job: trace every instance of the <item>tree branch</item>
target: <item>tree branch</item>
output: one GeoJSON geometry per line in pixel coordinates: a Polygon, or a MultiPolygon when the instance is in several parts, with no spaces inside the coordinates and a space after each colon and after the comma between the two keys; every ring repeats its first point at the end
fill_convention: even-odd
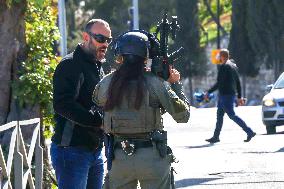
{"type": "Polygon", "coordinates": [[[207,10],[211,16],[213,20],[217,25],[220,29],[222,31],[223,35],[227,35],[227,33],[223,27],[221,26],[220,21],[219,23],[217,18],[212,11],[209,3],[208,0],[204,0],[204,3],[207,9],[207,10]]]}

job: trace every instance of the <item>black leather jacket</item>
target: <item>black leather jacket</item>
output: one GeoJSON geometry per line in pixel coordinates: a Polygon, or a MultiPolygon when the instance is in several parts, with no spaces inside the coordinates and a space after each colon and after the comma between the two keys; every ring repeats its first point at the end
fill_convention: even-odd
{"type": "Polygon", "coordinates": [[[101,143],[103,137],[103,133],[100,127],[102,123],[102,117],[98,114],[93,115],[89,111],[93,105],[92,98],[92,94],[97,83],[99,82],[103,75],[103,71],[101,67],[101,63],[97,61],[94,61],[94,58],[84,52],[82,48],[78,45],[74,52],[65,56],[57,67],[53,79],[53,104],[55,112],[54,118],[56,123],[54,136],[52,137],[52,141],[58,145],[63,146],[80,146],[87,147],[91,149],[97,148],[101,143]]]}
{"type": "Polygon", "coordinates": [[[218,72],[217,81],[214,86],[210,89],[207,91],[210,93],[218,89],[220,95],[236,95],[236,92],[239,99],[240,97],[241,99],[241,88],[240,81],[237,69],[237,67],[234,63],[229,60],[224,64],[220,65],[218,72]]]}

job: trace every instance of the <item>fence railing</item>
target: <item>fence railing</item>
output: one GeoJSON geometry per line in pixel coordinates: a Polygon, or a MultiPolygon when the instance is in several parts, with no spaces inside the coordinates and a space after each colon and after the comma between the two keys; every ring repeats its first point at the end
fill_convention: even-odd
{"type": "Polygon", "coordinates": [[[9,148],[7,159],[5,160],[3,153],[1,143],[0,146],[0,166],[2,169],[2,178],[0,189],[25,189],[28,183],[30,189],[42,189],[43,167],[43,150],[40,144],[40,121],[39,117],[34,119],[27,120],[21,121],[14,121],[1,126],[0,127],[0,133],[9,129],[12,129],[12,131],[9,148]],[[22,127],[28,126],[29,125],[35,125],[29,146],[29,149],[25,144],[21,131],[22,127]],[[12,166],[15,169],[12,173],[12,166]]]}

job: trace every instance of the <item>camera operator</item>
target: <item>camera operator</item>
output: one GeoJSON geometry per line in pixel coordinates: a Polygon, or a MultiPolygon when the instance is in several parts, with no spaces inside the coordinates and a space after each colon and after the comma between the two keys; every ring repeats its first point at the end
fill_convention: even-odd
{"type": "Polygon", "coordinates": [[[113,137],[111,153],[113,153],[112,158],[108,157],[108,161],[112,161],[112,166],[108,174],[109,177],[105,184],[112,188],[136,188],[139,180],[142,189],[146,189],[150,188],[155,189],[172,189],[171,164],[173,157],[170,149],[167,145],[167,133],[163,130],[162,113],[166,111],[178,122],[187,123],[190,114],[188,102],[181,89],[180,78],[179,72],[171,67],[169,68],[170,76],[167,82],[147,70],[146,65],[149,53],[150,45],[149,38],[144,33],[137,31],[130,31],[119,37],[115,45],[115,49],[117,57],[117,62],[121,65],[118,69],[105,77],[98,83],[93,94],[93,101],[104,109],[104,132],[113,137]]]}

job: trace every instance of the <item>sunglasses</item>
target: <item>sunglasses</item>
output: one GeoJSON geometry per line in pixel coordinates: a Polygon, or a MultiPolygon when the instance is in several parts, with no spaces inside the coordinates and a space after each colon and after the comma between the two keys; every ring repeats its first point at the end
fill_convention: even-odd
{"type": "Polygon", "coordinates": [[[110,37],[110,38],[105,36],[101,34],[96,34],[89,32],[87,33],[99,43],[103,43],[107,42],[109,45],[112,41],[112,37],[110,37]]]}

